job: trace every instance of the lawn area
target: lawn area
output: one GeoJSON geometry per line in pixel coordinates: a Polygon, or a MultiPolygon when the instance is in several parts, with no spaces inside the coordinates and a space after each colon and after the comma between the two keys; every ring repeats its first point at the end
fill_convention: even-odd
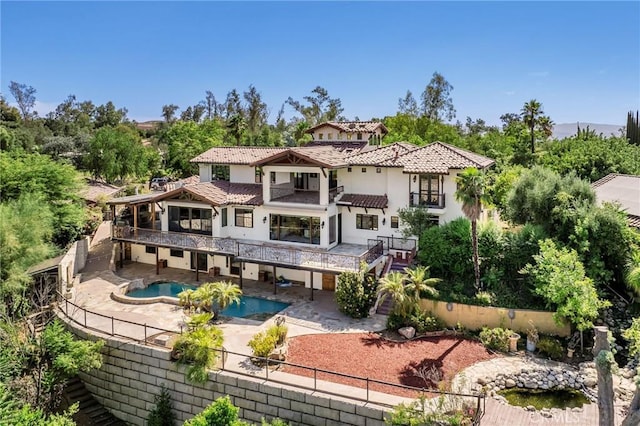
{"type": "MultiPolygon", "coordinates": [[[[374,333],[335,334],[327,334],[299,336],[289,339],[287,362],[320,368],[346,374],[414,387],[437,388],[440,381],[448,385],[451,379],[460,371],[476,363],[498,356],[487,351],[481,343],[454,336],[434,337],[402,342],[389,341],[374,333]]],[[[365,387],[365,381],[318,373],[318,379],[359,387],[365,387]]],[[[369,389],[409,397],[416,397],[415,392],[378,384],[371,384],[369,389]]],[[[287,366],[283,370],[289,373],[312,377],[314,371],[287,366]]]]}

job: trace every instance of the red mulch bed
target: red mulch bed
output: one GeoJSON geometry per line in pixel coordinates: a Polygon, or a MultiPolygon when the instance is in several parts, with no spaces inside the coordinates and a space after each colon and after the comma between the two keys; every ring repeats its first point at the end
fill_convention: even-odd
{"type": "MultiPolygon", "coordinates": [[[[351,334],[321,334],[298,336],[288,340],[287,362],[362,377],[366,377],[386,382],[421,388],[437,388],[438,383],[418,376],[416,372],[426,367],[439,373],[446,385],[460,371],[473,364],[498,356],[487,351],[481,343],[454,336],[433,337],[401,342],[388,341],[376,333],[355,333],[351,334]]],[[[367,384],[361,380],[342,377],[325,373],[318,373],[317,378],[323,380],[364,388],[367,384]]],[[[408,397],[416,397],[416,392],[379,384],[369,384],[372,390],[408,397]]],[[[313,378],[313,371],[297,367],[285,366],[283,371],[313,378]]]]}

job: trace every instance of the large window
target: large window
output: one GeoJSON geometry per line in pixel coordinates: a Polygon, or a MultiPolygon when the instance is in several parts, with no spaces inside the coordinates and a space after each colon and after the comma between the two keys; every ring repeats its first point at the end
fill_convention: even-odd
{"type": "Polygon", "coordinates": [[[320,228],[321,226],[319,217],[296,216],[276,215],[271,214],[270,217],[270,240],[285,241],[310,244],[320,244],[320,228]]]}
{"type": "Polygon", "coordinates": [[[235,210],[235,227],[242,227],[253,228],[253,210],[249,209],[237,208],[235,210]]]}
{"type": "Polygon", "coordinates": [[[226,165],[212,165],[211,174],[212,178],[212,182],[214,180],[230,181],[230,166],[226,165]]]}
{"type": "Polygon", "coordinates": [[[356,214],[356,229],[374,230],[378,230],[378,215],[356,214]]]}
{"type": "Polygon", "coordinates": [[[169,206],[169,231],[176,232],[183,232],[203,234],[208,235],[212,235],[212,211],[209,209],[203,209],[187,207],[169,206]]]}
{"type": "Polygon", "coordinates": [[[330,244],[335,242],[336,240],[336,230],[337,232],[336,225],[336,216],[334,215],[329,217],[329,242],[330,244]]]}
{"type": "Polygon", "coordinates": [[[157,248],[153,246],[145,246],[145,252],[148,254],[156,254],[157,248]]]}
{"type": "Polygon", "coordinates": [[[182,250],[174,249],[170,249],[170,256],[172,257],[176,257],[183,258],[184,256],[184,251],[182,250]]]}
{"type": "Polygon", "coordinates": [[[434,175],[428,174],[426,175],[420,175],[420,204],[430,206],[440,206],[441,204],[440,197],[441,199],[440,188],[440,175],[434,175]]]}
{"type": "Polygon", "coordinates": [[[263,172],[261,167],[256,167],[255,170],[255,183],[262,183],[263,172]]]}

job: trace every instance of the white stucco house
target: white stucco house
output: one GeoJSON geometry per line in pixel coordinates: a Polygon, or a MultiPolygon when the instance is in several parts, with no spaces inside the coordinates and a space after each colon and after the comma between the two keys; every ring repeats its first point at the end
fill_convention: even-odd
{"type": "Polygon", "coordinates": [[[322,123],[309,130],[314,140],[304,147],[283,148],[261,147],[215,147],[191,160],[199,166],[199,181],[177,185],[166,192],[131,196],[112,200],[113,209],[127,207],[114,223],[112,239],[120,243],[123,259],[159,265],[258,280],[281,275],[290,280],[302,282],[309,288],[331,290],[335,288],[335,277],[342,271],[358,269],[363,261],[370,268],[381,268],[391,255],[395,261],[409,262],[415,254],[416,241],[402,238],[398,209],[410,206],[428,209],[434,223],[444,223],[464,215],[454,197],[457,173],[467,167],[487,168],[494,164],[494,160],[439,142],[419,147],[404,142],[381,146],[380,141],[387,131],[381,123],[365,122],[322,123]]]}

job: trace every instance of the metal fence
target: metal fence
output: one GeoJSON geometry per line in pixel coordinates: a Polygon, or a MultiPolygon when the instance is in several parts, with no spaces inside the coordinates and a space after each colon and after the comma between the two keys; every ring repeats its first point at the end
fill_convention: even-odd
{"type": "MultiPolygon", "coordinates": [[[[262,357],[255,357],[249,354],[230,351],[223,348],[209,348],[218,353],[222,361],[220,367],[220,371],[227,371],[253,378],[259,377],[268,382],[282,384],[302,389],[321,392],[325,394],[344,397],[345,395],[335,391],[329,386],[318,386],[323,382],[332,382],[331,377],[343,378],[349,382],[348,386],[354,386],[362,389],[366,392],[364,397],[353,394],[349,395],[349,399],[390,407],[394,405],[372,398],[372,392],[385,393],[399,395],[393,390],[402,391],[405,396],[409,393],[413,394],[413,399],[419,395],[429,395],[440,398],[448,398],[456,402],[472,401],[472,404],[466,403],[467,407],[472,406],[473,412],[472,425],[479,425],[485,409],[485,396],[481,394],[470,394],[450,392],[425,387],[421,388],[338,372],[330,370],[262,357]],[[226,364],[230,355],[253,360],[258,364],[264,366],[264,376],[257,375],[255,371],[248,372],[240,368],[229,368],[226,364]],[[298,375],[312,379],[312,385],[305,385],[298,383],[293,383],[275,374],[269,369],[278,367],[296,369],[307,373],[298,375]],[[381,389],[391,390],[387,392],[381,389]]],[[[164,346],[163,344],[155,343],[151,339],[159,334],[166,333],[182,334],[183,330],[169,330],[158,327],[117,318],[90,311],[65,299],[59,310],[71,321],[87,329],[147,345],[164,346]],[[121,331],[126,330],[126,335],[121,331]]]]}

